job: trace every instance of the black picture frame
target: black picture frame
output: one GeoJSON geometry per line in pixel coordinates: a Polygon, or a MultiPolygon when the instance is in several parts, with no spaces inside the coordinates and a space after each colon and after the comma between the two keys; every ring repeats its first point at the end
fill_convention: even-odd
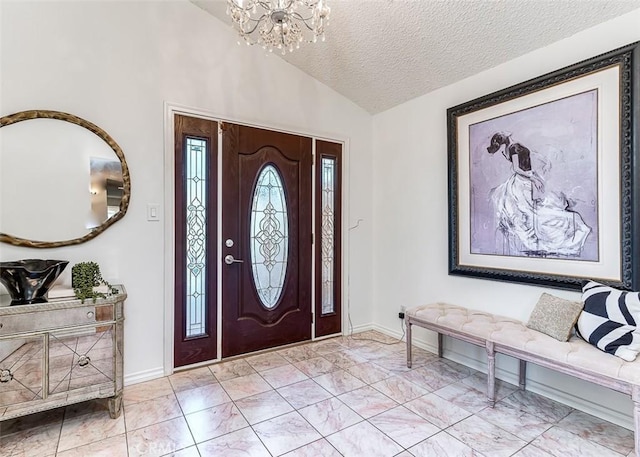
{"type": "MultiPolygon", "coordinates": [[[[512,282],[565,289],[580,289],[586,281],[592,280],[625,290],[637,290],[640,286],[640,197],[639,164],[640,136],[640,42],[636,42],[564,68],[447,109],[449,229],[449,274],[453,275],[512,282]],[[475,231],[472,235],[471,221],[486,216],[480,213],[472,214],[471,196],[473,187],[469,182],[475,175],[470,151],[480,149],[471,143],[470,126],[479,119],[489,120],[521,111],[520,105],[530,103],[534,106],[538,97],[542,100],[549,93],[559,94],[570,93],[576,84],[597,86],[603,74],[610,80],[609,89],[598,92],[598,103],[612,102],[619,107],[619,119],[598,108],[597,133],[610,139],[606,159],[617,156],[619,162],[617,166],[619,195],[611,194],[611,188],[607,188],[607,195],[615,195],[610,203],[598,197],[595,212],[599,214],[616,214],[620,217],[598,218],[602,226],[597,235],[598,251],[598,262],[578,260],[527,256],[520,253],[489,255],[474,253],[475,231]],[[602,244],[617,236],[617,240],[609,250],[602,244]],[[617,137],[620,151],[614,151],[617,137]],[[614,237],[604,237],[606,232],[614,237]]],[[[600,161],[606,147],[599,144],[596,156],[598,196],[602,193],[604,178],[600,179],[600,161]]],[[[611,173],[611,184],[615,182],[615,173],[611,173]]]]}

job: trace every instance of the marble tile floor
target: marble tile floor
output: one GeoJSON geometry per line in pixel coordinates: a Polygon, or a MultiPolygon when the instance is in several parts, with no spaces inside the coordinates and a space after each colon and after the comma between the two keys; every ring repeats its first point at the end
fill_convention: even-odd
{"type": "Polygon", "coordinates": [[[376,332],[365,332],[349,337],[340,337],[232,360],[124,388],[124,413],[116,420],[110,419],[104,400],[88,402],[0,423],[0,456],[7,457],[163,456],[195,457],[274,456],[300,457],[451,456],[579,457],[633,456],[633,432],[503,382],[498,383],[498,402],[494,409],[487,407],[484,391],[486,378],[483,374],[419,349],[415,351],[413,369],[405,368],[405,344],[376,332]]]}

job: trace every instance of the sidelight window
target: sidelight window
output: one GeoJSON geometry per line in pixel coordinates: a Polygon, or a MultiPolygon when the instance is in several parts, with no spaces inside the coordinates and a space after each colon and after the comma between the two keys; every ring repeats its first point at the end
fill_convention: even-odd
{"type": "Polygon", "coordinates": [[[207,184],[207,141],[202,139],[187,137],[186,142],[186,263],[186,296],[187,300],[186,313],[186,334],[187,338],[199,336],[205,334],[206,286],[206,256],[207,234],[206,228],[207,184]]]}
{"type": "Polygon", "coordinates": [[[322,290],[322,314],[334,313],[335,309],[335,280],[334,276],[335,270],[335,251],[334,247],[335,229],[335,195],[336,191],[335,182],[336,159],[331,157],[323,157],[321,161],[321,181],[320,185],[322,190],[321,209],[322,220],[321,225],[321,256],[322,274],[321,278],[322,290]]]}

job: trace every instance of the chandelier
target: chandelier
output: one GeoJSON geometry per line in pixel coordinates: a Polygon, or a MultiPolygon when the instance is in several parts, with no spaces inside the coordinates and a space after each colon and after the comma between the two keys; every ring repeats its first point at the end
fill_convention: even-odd
{"type": "Polygon", "coordinates": [[[316,42],[319,36],[324,41],[324,30],[327,23],[330,9],[324,0],[227,0],[227,14],[231,17],[234,27],[247,44],[258,44],[267,50],[280,49],[283,55],[288,51],[292,52],[294,48],[299,48],[301,42],[316,42]]]}

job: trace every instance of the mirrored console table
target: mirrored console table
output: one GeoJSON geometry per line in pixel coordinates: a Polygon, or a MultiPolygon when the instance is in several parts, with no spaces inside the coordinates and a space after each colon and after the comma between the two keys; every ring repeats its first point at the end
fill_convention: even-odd
{"type": "Polygon", "coordinates": [[[41,304],[9,306],[10,298],[4,295],[0,301],[0,421],[41,411],[97,398],[108,398],[110,416],[115,419],[120,415],[123,386],[123,337],[124,303],[127,296],[123,286],[115,286],[119,293],[95,301],[88,299],[83,303],[76,299],[56,299],[41,304]]]}

